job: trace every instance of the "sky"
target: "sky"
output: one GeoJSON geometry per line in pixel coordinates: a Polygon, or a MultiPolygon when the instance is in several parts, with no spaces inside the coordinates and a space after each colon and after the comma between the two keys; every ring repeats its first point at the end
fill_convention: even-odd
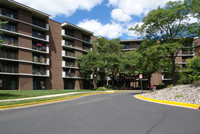
{"type": "Polygon", "coordinates": [[[26,5],[39,10],[50,15],[52,19],[61,23],[68,22],[86,29],[94,33],[95,36],[103,36],[110,39],[117,38],[121,38],[122,40],[135,39],[138,37],[133,31],[127,30],[137,24],[141,24],[142,18],[147,15],[149,11],[155,9],[159,6],[164,6],[169,0],[14,0],[26,5]]]}

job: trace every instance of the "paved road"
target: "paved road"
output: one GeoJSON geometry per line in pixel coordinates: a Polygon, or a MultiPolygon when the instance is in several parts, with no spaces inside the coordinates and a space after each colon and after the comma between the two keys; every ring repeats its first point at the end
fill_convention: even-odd
{"type": "Polygon", "coordinates": [[[0,111],[0,134],[200,134],[200,110],[196,110],[177,107],[169,106],[138,100],[133,97],[133,93],[116,93],[112,94],[107,94],[90,96],[60,103],[34,107],[30,108],[12,110],[4,111],[0,111]]]}

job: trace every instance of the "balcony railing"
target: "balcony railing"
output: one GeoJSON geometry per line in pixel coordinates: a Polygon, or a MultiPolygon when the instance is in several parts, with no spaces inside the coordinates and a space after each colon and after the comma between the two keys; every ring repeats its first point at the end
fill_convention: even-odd
{"type": "Polygon", "coordinates": [[[192,55],[193,53],[193,51],[182,51],[182,54],[187,55],[192,55]]]}
{"type": "Polygon", "coordinates": [[[18,18],[15,16],[17,16],[14,11],[4,8],[0,7],[0,14],[11,18],[18,18]]]}
{"type": "Polygon", "coordinates": [[[0,72],[11,73],[18,73],[18,68],[13,66],[1,66],[0,68],[0,72]]]}
{"type": "Polygon", "coordinates": [[[74,47],[74,44],[71,42],[65,41],[65,46],[74,47]]]}
{"type": "Polygon", "coordinates": [[[65,35],[66,35],[74,37],[74,33],[70,31],[65,30],[65,35]]]}
{"type": "Polygon", "coordinates": [[[14,32],[17,32],[17,27],[11,24],[7,24],[3,25],[0,25],[0,29],[3,29],[14,32]]]}
{"type": "Polygon", "coordinates": [[[7,52],[0,52],[0,58],[14,59],[18,59],[18,54],[17,53],[7,52]]]}
{"type": "Polygon", "coordinates": [[[34,31],[32,31],[32,36],[38,38],[46,40],[45,39],[45,34],[40,32],[34,31]]]}
{"type": "Polygon", "coordinates": [[[4,42],[2,43],[5,44],[16,46],[18,45],[18,41],[12,38],[3,38],[4,42]]]}
{"type": "Polygon", "coordinates": [[[83,41],[85,41],[91,43],[91,39],[87,37],[82,37],[83,41]]]}
{"type": "Polygon", "coordinates": [[[66,66],[75,67],[75,63],[71,62],[66,62],[65,66],[66,64],[66,66]]]}
{"type": "Polygon", "coordinates": [[[36,44],[32,44],[32,49],[42,51],[47,51],[47,47],[39,43],[34,43],[36,44]]]}
{"type": "Polygon", "coordinates": [[[43,63],[47,63],[47,59],[43,57],[33,56],[32,61],[34,62],[43,63]]]}
{"type": "Polygon", "coordinates": [[[75,53],[71,52],[67,52],[66,50],[65,56],[75,57],[75,53]]]}
{"type": "Polygon", "coordinates": [[[83,50],[92,49],[90,47],[83,45],[82,48],[83,50]]]}

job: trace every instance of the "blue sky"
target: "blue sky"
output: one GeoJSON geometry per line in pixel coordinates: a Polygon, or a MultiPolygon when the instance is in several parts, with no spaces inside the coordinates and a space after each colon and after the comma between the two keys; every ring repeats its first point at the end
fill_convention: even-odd
{"type": "Polygon", "coordinates": [[[102,36],[106,37],[110,39],[115,38],[120,38],[124,40],[129,39],[134,39],[138,37],[133,31],[129,31],[128,28],[135,26],[137,24],[142,24],[141,19],[150,11],[157,8],[159,5],[162,6],[170,0],[143,0],[145,1],[139,0],[15,0],[24,4],[44,12],[51,15],[52,19],[61,23],[66,21],[73,24],[81,27],[93,32],[95,36],[102,36]]]}

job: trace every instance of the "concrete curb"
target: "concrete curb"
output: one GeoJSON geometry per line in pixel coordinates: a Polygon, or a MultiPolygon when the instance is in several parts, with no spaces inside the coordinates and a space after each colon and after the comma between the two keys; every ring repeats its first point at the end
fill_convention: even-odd
{"type": "Polygon", "coordinates": [[[24,108],[34,106],[42,105],[47,104],[51,104],[53,103],[65,101],[78,98],[92,95],[105,94],[114,93],[114,91],[109,91],[105,92],[101,92],[93,93],[89,93],[80,95],[70,96],[72,97],[67,97],[56,99],[49,100],[37,102],[32,102],[28,103],[18,104],[10,105],[0,106],[0,111],[3,110],[13,109],[20,108],[24,108]]]}
{"type": "Polygon", "coordinates": [[[152,102],[162,104],[174,106],[182,107],[195,109],[199,109],[200,107],[200,105],[194,104],[185,103],[170,101],[160,100],[149,98],[142,96],[139,94],[134,96],[136,97],[134,98],[137,98],[143,100],[152,102]]]}

